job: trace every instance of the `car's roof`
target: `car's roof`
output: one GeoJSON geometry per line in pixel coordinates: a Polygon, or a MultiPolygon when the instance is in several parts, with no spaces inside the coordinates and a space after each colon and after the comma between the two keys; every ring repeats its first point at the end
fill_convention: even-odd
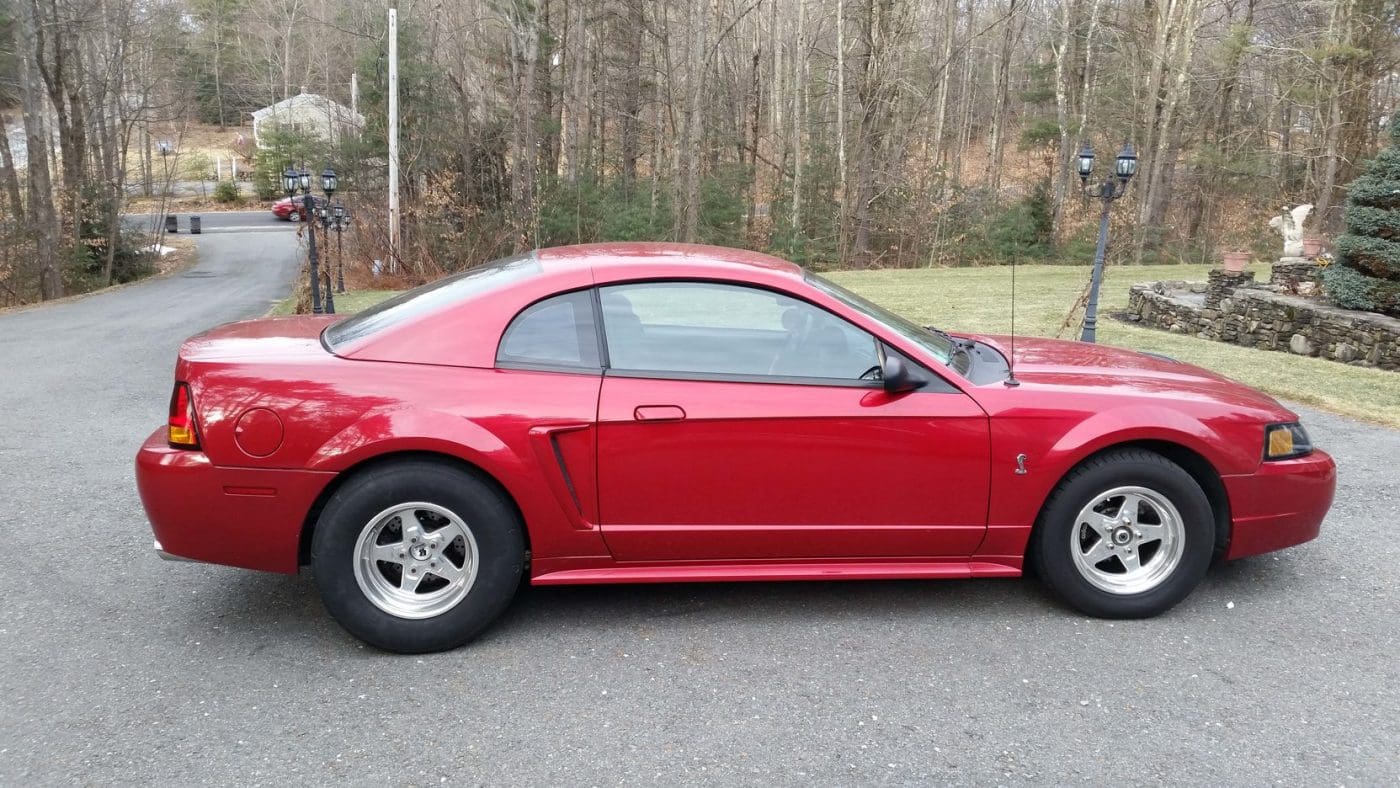
{"type": "MultiPolygon", "coordinates": [[[[526,306],[547,297],[592,286],[643,280],[706,279],[746,283],[783,290],[802,286],[803,269],[789,262],[756,252],[702,245],[636,242],[616,242],[542,249],[503,259],[473,271],[492,272],[506,277],[499,285],[475,291],[471,287],[472,270],[442,282],[449,288],[460,285],[464,295],[454,300],[449,289],[435,290],[440,298],[429,309],[340,342],[334,349],[338,354],[357,359],[460,366],[488,367],[494,364],[497,340],[509,322],[526,306]],[[461,337],[489,337],[487,342],[462,342],[461,337]]],[[[349,321],[373,318],[374,308],[349,321]]],[[[384,304],[395,308],[393,299],[384,304]]]]}
{"type": "Polygon", "coordinates": [[[535,253],[542,268],[547,271],[558,267],[583,266],[591,268],[599,281],[652,275],[663,270],[671,276],[683,269],[694,274],[715,275],[730,274],[742,279],[757,273],[778,274],[801,277],[802,269],[793,263],[768,255],[752,251],[707,245],[653,242],[608,242],[540,249],[535,253]]]}

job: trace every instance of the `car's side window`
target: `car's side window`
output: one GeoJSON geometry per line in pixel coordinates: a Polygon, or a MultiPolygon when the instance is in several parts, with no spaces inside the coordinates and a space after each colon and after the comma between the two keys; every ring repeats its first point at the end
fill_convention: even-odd
{"type": "Polygon", "coordinates": [[[600,296],[610,369],[620,372],[761,378],[811,379],[826,381],[872,382],[872,369],[879,364],[873,336],[829,312],[798,299],[764,289],[711,282],[648,282],[601,287],[600,296]]]}
{"type": "Polygon", "coordinates": [[[521,311],[512,321],[503,334],[497,353],[497,361],[499,365],[563,369],[596,370],[600,368],[597,334],[591,292],[586,290],[562,294],[535,303],[521,311]]]}

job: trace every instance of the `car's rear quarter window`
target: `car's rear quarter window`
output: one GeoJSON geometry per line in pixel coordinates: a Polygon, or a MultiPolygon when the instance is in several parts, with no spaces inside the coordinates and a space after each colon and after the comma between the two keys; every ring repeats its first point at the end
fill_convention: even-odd
{"type": "Polygon", "coordinates": [[[538,273],[541,269],[534,251],[497,260],[408,291],[327,327],[323,337],[326,345],[332,351],[391,327],[480,296],[538,273]]]}
{"type": "Polygon", "coordinates": [[[598,341],[591,290],[582,290],[555,296],[529,306],[516,317],[505,331],[498,351],[497,362],[502,365],[546,368],[596,370],[600,368],[598,341]]]}

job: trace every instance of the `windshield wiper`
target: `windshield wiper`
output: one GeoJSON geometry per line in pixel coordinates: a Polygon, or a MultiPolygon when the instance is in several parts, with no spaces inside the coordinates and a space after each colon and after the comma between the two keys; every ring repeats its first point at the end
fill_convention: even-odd
{"type": "Polygon", "coordinates": [[[968,355],[970,360],[971,351],[975,346],[974,341],[954,337],[947,332],[932,326],[924,326],[923,328],[933,334],[942,338],[949,343],[950,352],[947,365],[952,366],[953,360],[959,354],[968,355]]]}
{"type": "Polygon", "coordinates": [[[933,334],[942,338],[947,341],[954,351],[961,351],[966,352],[973,348],[976,344],[971,340],[963,339],[952,336],[947,332],[932,326],[924,326],[923,328],[933,334]]]}
{"type": "Polygon", "coordinates": [[[927,331],[941,337],[951,344],[955,344],[953,337],[945,331],[930,325],[926,325],[922,327],[927,331]]]}

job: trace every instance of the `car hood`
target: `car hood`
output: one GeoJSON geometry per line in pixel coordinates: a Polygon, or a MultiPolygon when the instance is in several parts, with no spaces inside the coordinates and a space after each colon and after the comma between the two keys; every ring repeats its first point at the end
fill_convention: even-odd
{"type": "MultiPolygon", "coordinates": [[[[1268,411],[1283,416],[1293,415],[1270,396],[1203,368],[1161,356],[1098,344],[1018,336],[1015,341],[1015,377],[1023,383],[1063,388],[1089,388],[1102,393],[1112,392],[1177,399],[1213,400],[1234,406],[1268,411]]],[[[990,344],[1005,356],[1010,357],[1011,339],[1005,336],[976,336],[978,340],[990,344]]]]}
{"type": "Polygon", "coordinates": [[[329,355],[320,342],[320,334],[325,327],[336,320],[338,316],[299,316],[257,319],[225,324],[190,338],[181,346],[180,359],[188,361],[218,361],[281,360],[298,357],[329,355]]]}

